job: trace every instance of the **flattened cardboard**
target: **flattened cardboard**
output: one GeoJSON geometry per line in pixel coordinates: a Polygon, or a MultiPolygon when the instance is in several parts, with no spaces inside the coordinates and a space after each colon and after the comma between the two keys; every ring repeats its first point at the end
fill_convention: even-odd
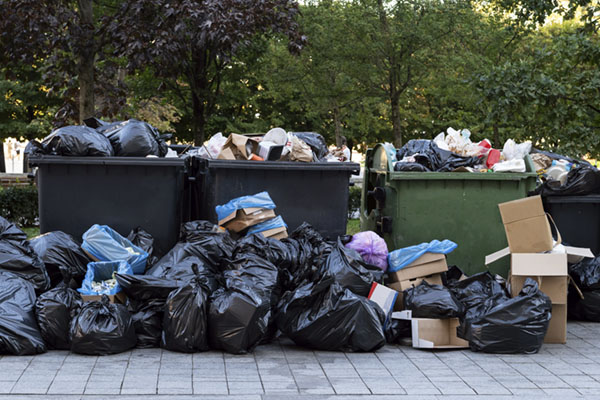
{"type": "Polygon", "coordinates": [[[417,278],[421,278],[427,276],[447,271],[448,267],[446,262],[446,258],[445,254],[431,253],[425,253],[425,254],[407,266],[395,272],[389,273],[390,280],[393,282],[400,282],[417,278]]]}
{"type": "Polygon", "coordinates": [[[227,139],[221,151],[218,156],[218,159],[223,160],[249,160],[253,154],[257,154],[258,150],[258,142],[254,139],[242,135],[231,133],[227,139]]]}
{"type": "Polygon", "coordinates": [[[236,232],[240,232],[249,227],[276,217],[275,211],[270,209],[256,208],[246,208],[238,210],[237,211],[234,218],[230,217],[233,213],[219,222],[219,224],[231,231],[236,232]]]}
{"type": "Polygon", "coordinates": [[[368,298],[378,304],[384,312],[386,316],[386,320],[391,313],[395,303],[398,295],[397,291],[380,284],[373,282],[371,289],[369,293],[368,298]]]}
{"type": "Polygon", "coordinates": [[[403,298],[403,291],[409,288],[414,287],[420,285],[423,280],[430,284],[443,285],[441,274],[435,274],[429,276],[420,278],[416,278],[399,282],[394,282],[387,285],[389,287],[394,290],[398,292],[398,296],[394,305],[394,311],[401,311],[404,309],[403,298]]]}
{"type": "MultiPolygon", "coordinates": [[[[126,295],[122,292],[120,292],[114,295],[106,295],[109,299],[110,303],[121,304],[125,304],[127,299],[126,295]]],[[[103,295],[85,295],[81,295],[83,301],[101,301],[103,295]]]]}
{"type": "Polygon", "coordinates": [[[535,253],[549,251],[553,248],[553,241],[549,222],[543,208],[543,204],[540,195],[503,203],[498,205],[504,226],[509,247],[512,253],[535,253]]]}
{"type": "Polygon", "coordinates": [[[277,239],[279,240],[288,237],[287,228],[283,226],[284,227],[279,227],[260,232],[258,232],[264,236],[264,237],[269,238],[277,239]]]}
{"type": "Polygon", "coordinates": [[[552,315],[548,329],[547,333],[544,339],[544,343],[549,343],[562,344],[566,343],[567,339],[567,304],[552,304],[552,315]]]}
{"type": "Polygon", "coordinates": [[[458,337],[456,333],[456,329],[459,324],[458,318],[438,319],[412,318],[412,314],[410,310],[406,310],[399,312],[394,312],[391,317],[411,321],[412,344],[412,348],[429,349],[462,349],[470,347],[468,342],[458,337]]]}

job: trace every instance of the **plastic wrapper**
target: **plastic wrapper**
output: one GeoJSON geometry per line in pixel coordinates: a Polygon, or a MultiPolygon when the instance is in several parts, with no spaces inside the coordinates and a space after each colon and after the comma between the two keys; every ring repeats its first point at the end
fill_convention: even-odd
{"type": "Polygon", "coordinates": [[[600,256],[595,258],[585,258],[578,263],[574,264],[569,267],[569,274],[577,286],[582,290],[600,290],[600,256]]]}
{"type": "Polygon", "coordinates": [[[508,161],[513,160],[521,160],[527,156],[531,152],[532,146],[531,142],[528,141],[518,144],[512,139],[508,139],[505,143],[502,152],[503,159],[508,161]]]}
{"type": "Polygon", "coordinates": [[[43,262],[27,240],[27,235],[14,224],[1,217],[0,218],[0,271],[4,270],[11,272],[24,279],[32,283],[37,293],[41,293],[50,288],[50,279],[43,262]]]}
{"type": "Polygon", "coordinates": [[[245,255],[233,261],[231,270],[224,271],[225,287],[220,289],[211,296],[208,321],[209,331],[209,343],[211,348],[223,350],[235,354],[242,354],[253,350],[261,341],[265,341],[274,334],[274,327],[271,320],[272,316],[272,310],[276,305],[277,297],[278,269],[268,261],[257,256],[245,255]]]}
{"type": "Polygon", "coordinates": [[[198,148],[197,153],[198,156],[210,159],[216,159],[220,153],[224,145],[227,140],[227,138],[223,136],[221,132],[219,132],[211,137],[204,145],[198,148]]]}
{"type": "Polygon", "coordinates": [[[600,171],[594,167],[588,166],[580,166],[570,170],[567,175],[566,181],[563,185],[559,181],[553,180],[549,180],[545,182],[536,189],[532,194],[538,194],[543,197],[550,196],[574,196],[600,193],[600,171]]]}
{"type": "Polygon", "coordinates": [[[487,271],[475,274],[465,279],[459,281],[458,279],[447,283],[456,299],[462,303],[467,311],[467,319],[469,316],[469,310],[476,311],[476,307],[480,305],[489,298],[495,296],[499,296],[503,301],[508,299],[509,295],[506,291],[504,279],[498,276],[494,276],[487,271]]]}
{"type": "Polygon", "coordinates": [[[36,299],[35,288],[30,282],[12,273],[4,271],[0,271],[0,354],[23,355],[32,355],[42,353],[46,351],[46,346],[38,329],[34,308],[36,299]]]}
{"type": "Polygon", "coordinates": [[[503,294],[498,294],[487,299],[472,312],[469,318],[464,318],[457,330],[458,336],[468,341],[472,351],[507,354],[516,353],[537,353],[541,347],[548,328],[551,315],[552,304],[549,298],[539,290],[538,284],[532,278],[527,278],[521,291],[517,297],[507,300],[503,294]]]}
{"type": "Polygon", "coordinates": [[[115,273],[126,274],[133,274],[132,269],[126,261],[109,261],[107,262],[92,262],[88,264],[88,269],[82,283],[82,287],[78,290],[81,294],[88,295],[114,295],[120,292],[121,288],[116,280],[115,273]],[[103,286],[100,290],[97,283],[114,280],[114,286],[103,286]]]}
{"type": "Polygon", "coordinates": [[[389,253],[388,258],[388,267],[390,272],[395,272],[405,267],[415,261],[427,252],[443,254],[448,254],[457,248],[457,244],[447,239],[442,241],[434,240],[428,243],[427,242],[412,246],[395,250],[389,253]]]}
{"type": "Polygon", "coordinates": [[[106,136],[110,141],[116,156],[129,157],[145,157],[149,155],[160,157],[164,157],[167,153],[168,147],[164,139],[156,129],[146,122],[131,119],[126,121],[118,122],[96,128],[98,131],[106,136]]]}
{"type": "Polygon", "coordinates": [[[65,126],[54,131],[40,143],[36,141],[30,141],[25,151],[32,155],[48,155],[71,156],[80,157],[84,156],[103,157],[109,157],[114,155],[113,148],[108,138],[94,129],[86,126],[65,126]]]}
{"type": "Polygon", "coordinates": [[[521,173],[526,172],[526,165],[524,159],[511,159],[511,160],[499,162],[494,164],[492,168],[494,172],[516,172],[521,173]]]}
{"type": "Polygon", "coordinates": [[[223,205],[219,205],[215,208],[218,219],[221,220],[225,218],[238,210],[246,208],[251,208],[274,209],[276,208],[275,204],[270,197],[268,192],[264,191],[253,195],[244,196],[233,199],[223,205]]]}
{"type": "Polygon", "coordinates": [[[151,234],[147,232],[143,229],[141,227],[137,227],[131,231],[127,237],[127,239],[140,248],[145,251],[148,255],[146,264],[146,268],[149,268],[157,262],[158,258],[155,256],[153,256],[153,251],[154,239],[151,234]]]}
{"type": "Polygon", "coordinates": [[[326,157],[329,152],[326,141],[323,136],[317,133],[313,132],[290,132],[295,136],[300,139],[308,145],[311,149],[314,155],[314,161],[322,162],[326,162],[326,157]]]}
{"type": "Polygon", "coordinates": [[[596,322],[600,322],[600,290],[590,290],[581,292],[583,293],[583,299],[576,290],[570,290],[569,292],[567,305],[568,313],[568,318],[578,320],[596,322]]]}
{"type": "Polygon", "coordinates": [[[82,250],[79,243],[70,235],[60,231],[46,233],[31,239],[30,243],[34,250],[44,263],[53,287],[63,281],[63,276],[60,271],[61,266],[67,268],[69,273],[76,282],[80,283],[87,270],[87,265],[91,260],[82,250]]]}
{"type": "Polygon", "coordinates": [[[273,229],[285,227],[287,230],[287,225],[281,216],[276,217],[271,219],[255,225],[250,227],[247,232],[247,235],[251,235],[256,234],[273,229]]]}
{"type": "Polygon", "coordinates": [[[412,310],[412,316],[416,318],[424,318],[439,319],[460,317],[464,315],[465,309],[463,305],[453,294],[448,288],[438,285],[430,284],[425,280],[419,285],[404,291],[404,308],[408,310],[412,310]]]}
{"type": "Polygon", "coordinates": [[[81,296],[77,291],[68,287],[70,279],[69,272],[63,268],[64,274],[64,282],[58,286],[40,295],[37,299],[35,305],[38,326],[42,337],[49,349],[69,350],[71,343],[69,335],[69,330],[71,322],[79,313],[83,303],[81,296]]]}
{"type": "Polygon", "coordinates": [[[379,306],[364,297],[355,294],[349,290],[342,287],[329,278],[317,283],[309,283],[292,292],[287,292],[281,301],[277,319],[277,327],[298,345],[321,350],[358,351],[373,351],[383,346],[386,340],[383,324],[385,316],[379,306]]]}
{"type": "Polygon", "coordinates": [[[319,270],[321,277],[330,277],[344,288],[350,289],[353,293],[367,297],[373,282],[381,282],[383,275],[383,271],[379,268],[364,262],[362,258],[358,252],[350,248],[346,248],[338,238],[338,243],[333,248],[326,261],[319,270]]]}
{"type": "Polygon", "coordinates": [[[81,247],[91,256],[95,258],[99,261],[111,261],[126,260],[131,267],[134,273],[141,274],[145,272],[148,255],[144,250],[134,244],[106,225],[99,225],[95,224],[83,234],[83,243],[81,247]]]}
{"type": "Polygon", "coordinates": [[[108,297],[103,296],[101,301],[85,302],[78,316],[72,321],[70,333],[71,341],[71,351],[75,353],[94,355],[103,355],[120,353],[135,347],[137,339],[131,316],[124,305],[110,303],[108,297]]]}
{"type": "Polygon", "coordinates": [[[347,247],[357,251],[362,257],[365,262],[369,264],[374,265],[385,271],[387,270],[387,262],[388,250],[386,242],[378,235],[375,232],[369,231],[360,232],[352,236],[351,241],[345,245],[347,247]]]}

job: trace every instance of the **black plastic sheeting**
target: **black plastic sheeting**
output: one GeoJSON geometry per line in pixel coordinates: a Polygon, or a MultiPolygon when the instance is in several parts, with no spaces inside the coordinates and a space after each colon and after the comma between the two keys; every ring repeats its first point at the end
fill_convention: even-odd
{"type": "Polygon", "coordinates": [[[415,287],[405,290],[403,294],[405,309],[412,311],[412,316],[416,318],[430,318],[437,319],[461,317],[465,311],[463,304],[458,300],[448,288],[439,285],[431,284],[423,280],[421,284],[415,287]]]}
{"type": "Polygon", "coordinates": [[[12,273],[4,271],[0,271],[0,354],[25,355],[32,355],[42,353],[46,351],[46,346],[38,328],[34,311],[36,298],[34,286],[26,280],[12,273]]]}
{"type": "Polygon", "coordinates": [[[383,325],[385,316],[379,306],[367,299],[354,293],[350,289],[345,289],[338,283],[329,278],[316,283],[310,283],[286,294],[282,300],[277,319],[278,328],[298,345],[321,350],[360,351],[373,351],[383,346],[386,341],[383,325]]]}
{"type": "Polygon", "coordinates": [[[50,279],[43,262],[36,253],[27,239],[27,235],[14,224],[1,217],[0,218],[0,269],[11,272],[32,283],[36,289],[37,293],[41,293],[50,288],[50,279]]]}
{"type": "Polygon", "coordinates": [[[577,286],[582,290],[600,290],[600,256],[595,258],[584,258],[583,260],[576,264],[569,266],[569,274],[577,286]]]}
{"type": "Polygon", "coordinates": [[[148,253],[148,258],[146,264],[146,269],[151,267],[158,261],[157,257],[153,255],[153,251],[154,239],[151,234],[147,232],[140,227],[137,227],[130,232],[127,238],[130,241],[135,245],[139,247],[143,250],[148,253]]]}
{"type": "Polygon", "coordinates": [[[572,319],[579,320],[596,322],[600,322],[600,290],[591,290],[582,292],[583,298],[580,295],[576,290],[570,290],[569,292],[567,305],[568,313],[568,317],[572,319]]]}
{"type": "Polygon", "coordinates": [[[555,196],[571,196],[592,194],[596,194],[600,193],[600,171],[594,167],[590,166],[581,166],[571,169],[568,173],[566,182],[563,184],[556,180],[548,180],[536,188],[531,194],[541,195],[542,197],[555,196]]]}
{"type": "Polygon", "coordinates": [[[37,299],[35,305],[37,320],[40,332],[42,337],[49,349],[69,350],[71,346],[70,335],[69,329],[72,321],[79,313],[83,303],[81,296],[77,291],[69,287],[70,275],[63,266],[64,282],[56,287],[40,295],[37,299]]]}
{"type": "MultiPolygon", "coordinates": [[[[460,156],[449,151],[440,149],[434,141],[422,139],[413,139],[408,142],[401,148],[397,150],[396,156],[399,161],[396,165],[400,164],[397,170],[405,170],[400,161],[405,157],[413,156],[416,162],[424,167],[427,171],[450,172],[460,167],[472,167],[480,163],[479,157],[466,157],[460,156]]],[[[405,167],[416,171],[416,166],[410,165],[405,167]]]]}
{"type": "Polygon", "coordinates": [[[527,278],[521,291],[517,297],[507,300],[502,292],[487,299],[473,310],[469,310],[469,317],[462,320],[457,330],[458,336],[468,341],[471,349],[477,351],[508,354],[513,353],[537,353],[541,347],[549,325],[552,306],[550,299],[540,291],[537,282],[530,278],[527,278]]]}
{"type": "Polygon", "coordinates": [[[462,280],[451,280],[448,285],[455,298],[462,303],[467,311],[466,319],[470,317],[470,312],[477,312],[477,307],[483,303],[489,298],[497,296],[502,301],[506,300],[510,297],[505,289],[505,282],[503,278],[497,275],[493,275],[487,271],[475,274],[462,280]]]}
{"type": "Polygon", "coordinates": [[[79,287],[87,270],[87,264],[92,261],[81,248],[79,243],[69,234],[59,231],[54,231],[43,234],[30,240],[30,244],[44,263],[51,281],[51,286],[54,287],[63,281],[63,276],[60,270],[61,267],[67,268],[69,273],[75,281],[74,286],[79,287]]]}
{"type": "Polygon", "coordinates": [[[26,154],[35,155],[83,156],[106,157],[114,156],[113,148],[108,138],[91,127],[75,125],[77,126],[65,126],[54,131],[40,143],[34,140],[29,142],[26,149],[26,154]]]}
{"type": "Polygon", "coordinates": [[[132,157],[144,157],[151,155],[162,157],[166,155],[168,147],[165,141],[171,135],[163,137],[156,129],[146,122],[130,119],[130,120],[111,123],[106,125],[99,126],[95,129],[108,138],[114,150],[115,156],[132,157]]]}
{"type": "Polygon", "coordinates": [[[132,319],[130,314],[124,305],[110,303],[107,296],[103,296],[101,301],[85,302],[78,316],[73,320],[70,333],[71,341],[71,351],[82,354],[95,355],[101,355],[114,354],[126,351],[136,346],[137,339],[132,319]]]}

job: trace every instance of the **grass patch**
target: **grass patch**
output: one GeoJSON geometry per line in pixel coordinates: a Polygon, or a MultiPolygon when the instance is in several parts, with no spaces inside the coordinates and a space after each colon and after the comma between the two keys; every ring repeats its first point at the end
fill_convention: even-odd
{"type": "Polygon", "coordinates": [[[347,223],[347,232],[345,232],[349,235],[353,235],[359,232],[360,232],[360,220],[358,219],[349,219],[347,223]]]}
{"type": "Polygon", "coordinates": [[[39,227],[23,227],[22,229],[27,235],[29,240],[30,239],[40,234],[40,232],[39,227]]]}

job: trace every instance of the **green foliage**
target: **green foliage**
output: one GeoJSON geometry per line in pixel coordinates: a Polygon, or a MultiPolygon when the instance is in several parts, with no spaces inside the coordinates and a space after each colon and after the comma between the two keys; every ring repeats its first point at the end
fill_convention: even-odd
{"type": "Polygon", "coordinates": [[[18,224],[22,226],[31,226],[37,223],[38,216],[38,194],[36,186],[32,185],[28,186],[20,187],[19,186],[4,188],[0,189],[0,215],[10,221],[18,224]]]}
{"type": "Polygon", "coordinates": [[[353,235],[361,231],[360,228],[360,220],[348,220],[347,223],[347,229],[346,234],[349,235],[353,235]]]}
{"type": "Polygon", "coordinates": [[[352,186],[349,188],[348,209],[348,213],[349,219],[355,211],[360,209],[361,201],[362,188],[361,188],[357,186],[352,186]]]}

